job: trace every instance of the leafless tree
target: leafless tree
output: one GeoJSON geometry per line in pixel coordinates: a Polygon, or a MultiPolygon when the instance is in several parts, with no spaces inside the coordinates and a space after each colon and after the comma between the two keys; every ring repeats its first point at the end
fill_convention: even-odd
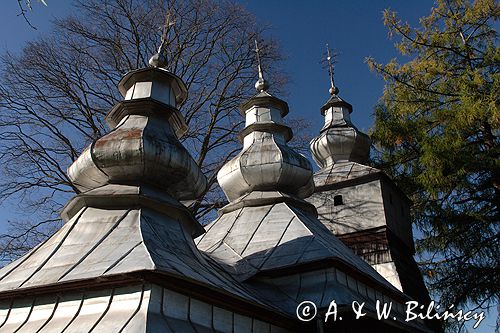
{"type": "Polygon", "coordinates": [[[253,93],[253,84],[256,78],[255,55],[252,48],[254,38],[258,38],[263,41],[265,71],[277,90],[284,85],[285,78],[278,74],[280,57],[276,42],[262,38],[263,28],[257,24],[255,18],[241,6],[229,1],[195,0],[82,0],[76,2],[76,15],[55,21],[53,34],[28,43],[20,54],[5,54],[1,59],[0,100],[0,159],[2,178],[0,182],[0,199],[5,207],[17,202],[22,211],[29,212],[30,216],[11,223],[7,233],[1,236],[0,258],[4,263],[18,256],[49,235],[59,225],[57,216],[64,203],[77,192],[66,175],[66,169],[88,144],[105,133],[104,116],[120,98],[116,86],[122,75],[130,70],[147,66],[148,60],[158,46],[167,10],[172,13],[177,23],[167,27],[168,69],[184,79],[189,90],[189,99],[182,109],[190,130],[184,138],[184,144],[195,158],[209,179],[210,191],[191,207],[201,221],[223,203],[221,191],[217,189],[216,174],[219,168],[240,149],[236,134],[242,127],[243,119],[238,110],[239,104],[253,93]]]}
{"type": "MultiPolygon", "coordinates": [[[[28,18],[27,13],[31,11],[33,9],[32,4],[33,6],[33,1],[31,0],[16,0],[19,10],[18,16],[21,16],[29,26],[35,30],[37,29],[31,22],[28,18]]],[[[37,0],[37,2],[44,5],[44,6],[48,6],[46,0],[37,0]]]]}

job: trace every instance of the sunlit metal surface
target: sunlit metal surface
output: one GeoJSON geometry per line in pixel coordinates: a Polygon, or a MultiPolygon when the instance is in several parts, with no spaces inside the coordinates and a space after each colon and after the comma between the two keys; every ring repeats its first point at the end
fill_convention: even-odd
{"type": "Polygon", "coordinates": [[[82,192],[111,183],[125,184],[146,183],[163,188],[167,193],[180,200],[195,199],[205,191],[207,184],[206,179],[194,160],[177,139],[186,132],[186,126],[182,116],[177,109],[187,98],[187,90],[181,79],[164,69],[154,67],[133,71],[124,76],[119,86],[125,100],[117,104],[106,118],[114,129],[92,143],[68,169],[68,175],[74,185],[82,192]]]}
{"type": "Polygon", "coordinates": [[[332,233],[336,235],[358,255],[368,263],[382,276],[396,288],[423,304],[429,303],[430,299],[418,267],[413,257],[415,252],[410,217],[410,201],[382,171],[367,165],[370,148],[370,140],[368,136],[357,129],[352,123],[350,117],[352,106],[334,93],[320,111],[325,117],[325,123],[318,136],[311,141],[310,147],[315,160],[321,169],[314,174],[315,193],[306,199],[317,208],[319,219],[332,233]]]}
{"type": "Polygon", "coordinates": [[[297,208],[293,204],[284,202],[251,207],[244,207],[234,211],[222,214],[219,218],[206,227],[207,232],[196,240],[198,247],[215,258],[243,281],[259,273],[321,260],[332,259],[339,260],[369,276],[378,283],[390,289],[395,289],[365,262],[357,256],[324,227],[322,223],[313,215],[297,208]]]}
{"type": "MultiPolygon", "coordinates": [[[[234,158],[222,167],[218,175],[219,182],[230,202],[220,210],[220,216],[205,228],[207,232],[196,239],[197,246],[227,272],[243,283],[257,286],[266,299],[292,314],[297,304],[304,300],[312,301],[325,312],[332,300],[349,307],[353,301],[366,302],[368,311],[374,314],[377,300],[390,300],[394,302],[400,322],[404,319],[403,306],[408,297],[399,291],[338,239],[321,223],[313,206],[299,197],[311,195],[313,190],[311,166],[302,162],[302,157],[285,144],[291,137],[291,132],[283,131],[282,116],[289,111],[280,101],[265,91],[261,91],[241,108],[246,118],[246,126],[240,135],[243,139],[243,150],[234,158]]],[[[366,148],[362,142],[349,146],[337,142],[340,151],[348,157],[352,157],[352,151],[366,148]]],[[[335,107],[346,107],[330,100],[328,112],[332,113],[335,107]]],[[[411,324],[418,330],[429,331],[422,322],[411,324]]],[[[327,132],[333,126],[331,121],[326,127],[327,132]]],[[[333,159],[324,163],[331,167],[333,159]]],[[[354,128],[354,140],[358,134],[354,128]]],[[[360,172],[372,172],[364,169],[360,172]]]]}
{"type": "Polygon", "coordinates": [[[371,142],[370,138],[365,134],[359,131],[352,123],[350,117],[352,110],[352,106],[336,95],[332,95],[325,105],[320,109],[325,118],[325,123],[319,135],[311,140],[310,147],[314,159],[321,168],[324,168],[333,165],[334,163],[351,161],[365,164],[368,159],[371,142]]]}
{"type": "MultiPolygon", "coordinates": [[[[402,312],[402,302],[408,299],[336,238],[318,219],[315,207],[302,199],[314,192],[312,168],[307,159],[286,145],[292,137],[292,130],[283,124],[283,118],[288,112],[287,103],[269,94],[261,69],[256,95],[241,107],[247,122],[241,134],[244,150],[218,172],[218,180],[231,203],[221,209],[219,218],[204,229],[178,200],[196,200],[206,189],[206,178],[178,139],[187,129],[178,109],[187,98],[187,91],[182,79],[159,67],[162,61],[160,54],[151,60],[152,67],[129,72],[120,83],[119,88],[125,99],[113,108],[107,118],[112,130],[89,146],[68,170],[69,178],[81,192],[67,203],[61,215],[66,223],[58,232],[27,254],[0,270],[0,332],[228,332],[272,333],[311,330],[296,318],[296,306],[304,300],[312,300],[323,311],[333,299],[346,306],[353,301],[366,302],[373,316],[375,300],[393,301],[399,317],[402,312]]],[[[366,142],[354,129],[347,140],[335,152],[335,156],[354,158],[363,157],[366,142]]],[[[346,102],[330,100],[327,104],[331,114],[325,133],[336,127],[336,116],[346,117],[346,102]]],[[[419,321],[408,323],[400,321],[395,324],[406,332],[428,332],[427,328],[419,321]]],[[[318,140],[318,151],[331,144],[326,133],[326,141],[318,140]]],[[[316,158],[330,166],[331,160],[320,154],[316,158]]]]}
{"type": "Polygon", "coordinates": [[[50,296],[20,299],[13,302],[8,300],[0,304],[0,332],[40,333],[53,332],[145,332],[188,333],[211,332],[254,332],[283,333],[288,331],[271,324],[218,307],[196,299],[153,284],[138,285],[77,293],[60,293],[56,296],[50,296]]]}
{"type": "Polygon", "coordinates": [[[243,142],[243,150],[229,162],[222,167],[217,176],[219,184],[230,201],[235,200],[243,195],[255,191],[275,190],[290,193],[300,197],[306,197],[313,193],[314,187],[312,179],[312,167],[306,158],[289,148],[286,143],[291,139],[292,135],[290,128],[284,125],[282,117],[288,113],[288,107],[285,102],[271,95],[265,91],[261,91],[241,107],[246,119],[246,125],[240,135],[243,142]]]}

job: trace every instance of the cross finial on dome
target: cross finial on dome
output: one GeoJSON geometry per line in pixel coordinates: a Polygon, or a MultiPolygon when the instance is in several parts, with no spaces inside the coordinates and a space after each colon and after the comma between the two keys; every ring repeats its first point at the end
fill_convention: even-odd
{"type": "Polygon", "coordinates": [[[265,80],[263,76],[263,72],[262,70],[260,56],[260,52],[261,50],[259,49],[257,40],[255,40],[255,49],[257,60],[258,72],[259,78],[255,85],[256,90],[259,92],[266,91],[269,87],[268,83],[265,80]]]}
{"type": "Polygon", "coordinates": [[[326,63],[327,67],[328,66],[330,81],[331,86],[329,90],[330,95],[336,95],[339,93],[339,89],[335,86],[334,81],[334,65],[337,61],[336,62],[337,53],[332,53],[332,50],[330,49],[328,44],[326,44],[327,51],[326,54],[326,58],[321,62],[326,63]]]}
{"type": "Polygon", "coordinates": [[[175,25],[176,21],[173,14],[171,10],[167,10],[161,38],[161,42],[159,47],[157,53],[152,56],[149,61],[149,65],[152,67],[164,67],[167,65],[166,52],[167,40],[169,30],[171,26],[175,25]]]}

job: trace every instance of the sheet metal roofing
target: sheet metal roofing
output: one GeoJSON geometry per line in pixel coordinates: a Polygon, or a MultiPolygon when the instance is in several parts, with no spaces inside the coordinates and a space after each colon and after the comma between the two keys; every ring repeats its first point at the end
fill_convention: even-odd
{"type": "Polygon", "coordinates": [[[222,215],[212,223],[206,227],[207,232],[196,240],[198,248],[217,260],[226,270],[240,279],[244,280],[263,272],[286,268],[329,259],[341,261],[369,277],[381,285],[395,291],[394,287],[383,278],[368,264],[356,255],[338,239],[313,215],[285,202],[253,207],[244,207],[222,215]]]}
{"type": "MultiPolygon", "coordinates": [[[[263,91],[246,103],[247,128],[243,131],[244,149],[252,149],[251,159],[239,154],[229,171],[220,175],[221,185],[232,203],[220,210],[221,215],[198,240],[198,248],[192,238],[204,230],[178,200],[195,200],[205,189],[205,177],[176,137],[183,131],[177,108],[185,96],[179,87],[181,79],[166,70],[157,75],[154,60],[151,68],[128,73],[122,91],[126,102],[113,110],[113,123],[121,132],[114,131],[91,144],[69,169],[74,181],[82,185],[82,192],[69,202],[62,214],[66,222],[57,233],[22,257],[0,270],[0,332],[240,332],[267,333],[305,330],[296,317],[296,304],[312,296],[323,308],[332,297],[347,305],[350,301],[366,299],[372,310],[375,299],[395,300],[399,305],[408,298],[393,287],[328,231],[317,218],[315,207],[296,197],[313,193],[312,167],[303,156],[286,147],[286,134],[290,129],[281,123],[287,104],[263,91]],[[243,193],[230,189],[245,181],[243,193]]],[[[427,331],[421,323],[406,324],[402,320],[399,324],[408,332],[427,331]]]]}

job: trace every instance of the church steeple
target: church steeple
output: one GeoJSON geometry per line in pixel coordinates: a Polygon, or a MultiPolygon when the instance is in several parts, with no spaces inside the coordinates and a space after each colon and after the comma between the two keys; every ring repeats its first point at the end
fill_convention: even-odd
{"type": "Polygon", "coordinates": [[[350,117],[353,107],[339,96],[339,88],[334,84],[333,73],[333,57],[327,48],[327,58],[330,80],[330,97],[320,110],[325,119],[325,123],[318,136],[311,141],[310,147],[315,160],[321,168],[314,176],[315,193],[306,200],[315,205],[320,221],[334,234],[375,269],[394,286],[423,303],[428,302],[427,292],[414,258],[414,247],[410,216],[410,201],[401,191],[382,171],[367,165],[371,143],[369,137],[354,126],[350,117]]]}
{"type": "Polygon", "coordinates": [[[325,118],[325,123],[318,136],[311,140],[310,146],[315,162],[322,168],[330,166],[338,162],[348,161],[366,164],[368,159],[371,142],[369,137],[365,134],[359,131],[351,122],[350,113],[352,113],[352,106],[341,98],[339,96],[339,89],[334,82],[334,58],[327,44],[327,54],[326,61],[328,66],[330,81],[330,87],[329,89],[330,97],[326,103],[320,109],[322,114],[325,118]]]}
{"type": "Polygon", "coordinates": [[[217,178],[231,202],[220,210],[218,219],[204,229],[180,200],[195,199],[206,189],[206,179],[179,139],[187,129],[179,109],[188,96],[183,80],[164,68],[168,65],[165,33],[159,50],[151,59],[148,67],[128,72],[119,83],[119,89],[124,98],[106,116],[112,130],[91,144],[68,169],[69,178],[80,193],[69,201],[62,213],[65,223],[59,231],[24,256],[0,270],[0,332],[7,332],[255,332],[342,331],[346,326],[357,332],[374,331],[429,332],[418,319],[410,323],[404,320],[404,304],[409,298],[394,288],[322,225],[312,204],[300,199],[311,194],[314,189],[311,165],[307,159],[286,145],[293,135],[291,129],[282,123],[289,105],[270,94],[260,64],[260,51],[256,43],[259,77],[256,86],[257,94],[240,108],[246,119],[246,126],[242,131],[243,151],[221,169],[217,178]],[[349,308],[354,301],[366,303],[367,316],[359,321],[348,315],[343,322],[323,324],[321,320],[309,323],[298,319],[298,310],[306,300],[321,314],[330,310],[332,300],[336,300],[339,309],[349,308]],[[389,324],[374,319],[376,306],[380,300],[394,304],[389,324]]]}
{"type": "Polygon", "coordinates": [[[246,121],[245,127],[240,133],[240,138],[243,142],[243,150],[234,158],[220,169],[218,176],[218,181],[229,200],[233,201],[240,197],[253,191],[280,191],[300,197],[306,197],[313,193],[314,188],[312,178],[312,168],[308,160],[288,147],[287,143],[292,137],[292,130],[283,123],[283,118],[290,111],[286,102],[272,95],[267,91],[269,84],[264,78],[260,61],[260,50],[256,41],[257,64],[259,77],[255,85],[257,94],[241,106],[240,110],[246,121]]]}
{"type": "Polygon", "coordinates": [[[167,64],[165,54],[166,37],[164,32],[159,50],[150,60],[150,66],[129,72],[119,81],[118,89],[125,99],[115,105],[105,119],[113,130],[91,144],[68,169],[68,175],[75,187],[83,192],[108,184],[149,185],[167,193],[178,200],[196,199],[206,190],[206,179],[197,164],[178,140],[186,132],[187,127],[179,108],[187,100],[187,89],[182,79],[164,68],[167,64]]]}
{"type": "MultiPolygon", "coordinates": [[[[332,299],[342,299],[343,305],[351,304],[353,300],[362,299],[370,303],[371,308],[375,308],[375,287],[384,286],[376,292],[395,296],[398,292],[366,263],[343,244],[323,225],[314,206],[299,198],[309,196],[314,189],[311,166],[307,159],[286,145],[292,134],[291,129],[283,124],[283,118],[289,110],[286,103],[268,93],[262,71],[259,69],[259,80],[256,85],[258,93],[240,108],[246,119],[246,127],[242,130],[243,150],[220,170],[217,180],[231,202],[219,210],[218,218],[206,226],[206,233],[196,239],[198,248],[237,280],[265,286],[266,290],[283,292],[279,302],[290,300],[298,304],[307,299],[315,299],[318,311],[326,312],[332,299]],[[372,300],[368,300],[369,288],[373,290],[372,300]]],[[[295,316],[297,305],[291,308],[295,316]]]]}

